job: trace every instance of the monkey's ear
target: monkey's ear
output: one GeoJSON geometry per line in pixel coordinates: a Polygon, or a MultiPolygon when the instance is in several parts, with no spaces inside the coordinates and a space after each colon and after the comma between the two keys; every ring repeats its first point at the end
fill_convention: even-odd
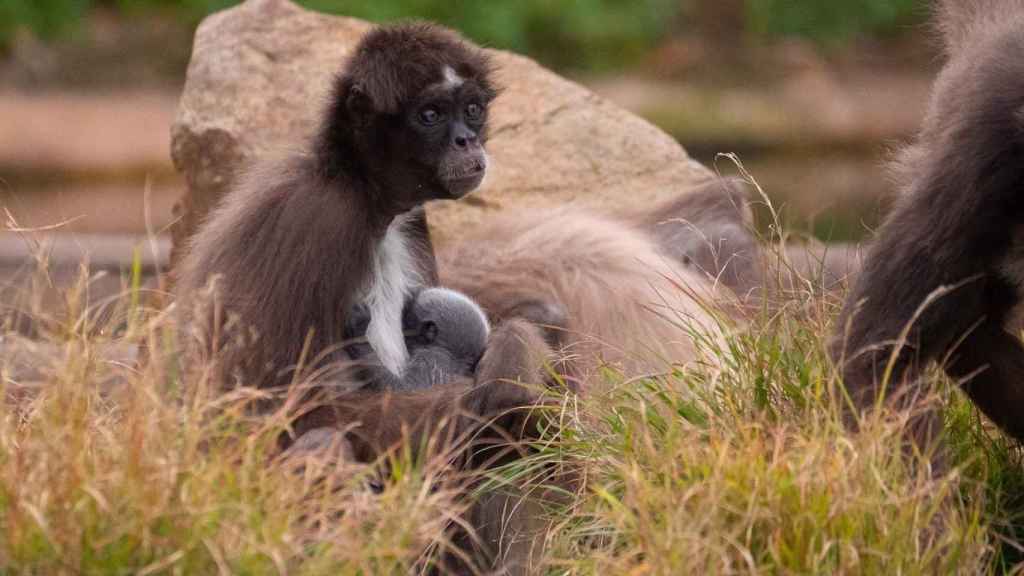
{"type": "Polygon", "coordinates": [[[421,327],[419,337],[427,344],[431,344],[437,339],[438,333],[438,327],[436,323],[432,321],[425,321],[421,327]]]}
{"type": "Polygon", "coordinates": [[[353,305],[348,314],[343,329],[343,336],[346,340],[365,336],[371,319],[370,309],[364,304],[361,303],[353,305]]]}
{"type": "Polygon", "coordinates": [[[349,117],[356,126],[362,128],[368,126],[373,114],[373,108],[371,100],[362,87],[358,84],[354,84],[346,91],[345,104],[349,117]]]}

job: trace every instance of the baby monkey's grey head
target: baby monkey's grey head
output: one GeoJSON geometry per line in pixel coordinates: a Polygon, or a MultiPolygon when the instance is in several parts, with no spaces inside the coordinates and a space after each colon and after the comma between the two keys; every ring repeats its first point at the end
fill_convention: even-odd
{"type": "Polygon", "coordinates": [[[407,345],[411,357],[415,357],[418,351],[436,351],[450,355],[451,360],[471,374],[484,351],[490,329],[486,315],[478,305],[465,295],[453,290],[437,287],[422,289],[405,307],[403,322],[407,345]]]}

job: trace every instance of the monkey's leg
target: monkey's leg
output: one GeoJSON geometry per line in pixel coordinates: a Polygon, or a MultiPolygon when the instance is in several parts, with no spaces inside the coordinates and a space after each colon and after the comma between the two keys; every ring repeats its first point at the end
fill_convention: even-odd
{"type": "Polygon", "coordinates": [[[1024,347],[1019,339],[1006,331],[997,321],[987,321],[971,332],[954,353],[953,357],[945,368],[949,375],[956,378],[969,378],[963,385],[963,389],[984,414],[1010,435],[1019,440],[1024,440],[1024,347]]]}
{"type": "Polygon", "coordinates": [[[474,414],[492,414],[489,431],[477,440],[478,448],[473,454],[474,468],[486,468],[508,460],[516,450],[515,441],[527,438],[535,438],[540,418],[534,409],[510,410],[501,407],[527,407],[535,405],[543,398],[545,384],[549,381],[546,366],[554,356],[537,327],[524,320],[513,319],[500,323],[490,337],[485,352],[478,365],[475,377],[476,384],[469,407],[474,414]]]}
{"type": "MultiPolygon", "coordinates": [[[[883,372],[891,359],[892,349],[887,347],[882,349],[865,350],[847,361],[843,368],[843,385],[851,403],[843,401],[841,413],[845,424],[852,430],[858,429],[862,412],[869,411],[883,401],[885,406],[898,411],[910,410],[910,418],[900,443],[904,455],[925,454],[934,474],[945,469],[945,446],[937,440],[942,430],[942,422],[938,411],[920,403],[921,395],[928,392],[924,388],[916,361],[916,352],[906,347],[899,353],[888,380],[883,382],[884,376],[883,372]]],[[[833,358],[841,358],[838,351],[843,344],[833,342],[833,358]]],[[[918,464],[918,459],[910,459],[910,464],[918,464]]]]}
{"type": "MultiPolygon", "coordinates": [[[[471,506],[466,519],[473,530],[472,536],[460,527],[453,527],[451,540],[458,549],[471,553],[475,564],[509,575],[528,574],[542,549],[544,531],[547,527],[539,497],[527,492],[528,488],[512,485],[482,494],[471,506]]],[[[500,323],[492,335],[476,374],[479,389],[485,389],[499,382],[506,382],[505,393],[513,394],[517,386],[527,393],[549,381],[544,365],[553,357],[551,351],[537,327],[524,320],[514,319],[500,323]]],[[[510,462],[524,453],[516,444],[533,436],[537,430],[540,419],[535,411],[519,411],[495,419],[491,434],[481,435],[472,456],[473,468],[484,469],[510,462]]],[[[458,573],[463,569],[462,561],[453,555],[446,555],[441,562],[458,573]]],[[[488,403],[479,410],[483,413],[501,414],[488,405],[496,400],[489,393],[479,397],[488,403]]]]}
{"type": "Polygon", "coordinates": [[[490,569],[500,569],[501,574],[509,576],[537,573],[539,557],[543,551],[543,538],[549,523],[544,518],[545,512],[541,495],[529,493],[520,487],[510,485],[482,495],[474,504],[469,512],[470,522],[476,532],[476,539],[460,538],[458,545],[473,547],[484,565],[490,569]]]}
{"type": "Polygon", "coordinates": [[[889,378],[885,379],[884,371],[890,360],[892,353],[891,347],[871,348],[861,348],[858,343],[849,344],[842,338],[838,338],[833,341],[830,354],[837,362],[841,362],[843,385],[852,405],[845,413],[849,425],[855,425],[857,413],[873,408],[881,399],[879,395],[884,395],[884,399],[901,398],[905,396],[905,374],[914,371],[911,362],[914,353],[907,348],[902,348],[898,353],[889,378]],[[848,348],[853,356],[843,357],[848,348]]]}

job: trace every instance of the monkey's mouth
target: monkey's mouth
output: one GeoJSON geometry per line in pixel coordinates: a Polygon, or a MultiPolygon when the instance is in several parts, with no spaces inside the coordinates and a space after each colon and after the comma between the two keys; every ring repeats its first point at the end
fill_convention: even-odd
{"type": "Polygon", "coordinates": [[[457,199],[462,197],[479,187],[483,180],[485,175],[485,170],[480,170],[478,173],[461,176],[448,178],[445,182],[445,186],[449,194],[452,198],[457,199]]]}
{"type": "Polygon", "coordinates": [[[442,163],[437,175],[443,186],[451,198],[457,200],[479,188],[484,176],[487,172],[487,155],[480,150],[468,153],[456,154],[449,157],[449,161],[442,163]]]}

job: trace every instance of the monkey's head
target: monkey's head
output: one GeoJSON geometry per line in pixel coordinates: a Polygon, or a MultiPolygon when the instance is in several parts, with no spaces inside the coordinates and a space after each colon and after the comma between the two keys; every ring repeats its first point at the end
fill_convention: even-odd
{"type": "Polygon", "coordinates": [[[359,44],[338,83],[326,130],[337,132],[327,135],[328,147],[343,155],[355,155],[355,168],[387,195],[384,204],[396,211],[404,211],[433,199],[458,199],[478,187],[484,178],[488,162],[484,147],[487,136],[488,106],[498,93],[490,80],[491,64],[485,53],[452,31],[430,24],[414,23],[380,27],[367,34],[359,44]]]}
{"type": "Polygon", "coordinates": [[[485,350],[490,329],[486,315],[476,303],[459,292],[445,288],[433,287],[421,290],[406,306],[403,316],[403,327],[406,333],[406,342],[411,355],[415,356],[422,351],[437,354],[445,354],[449,363],[459,364],[466,374],[471,374],[485,350]]]}

